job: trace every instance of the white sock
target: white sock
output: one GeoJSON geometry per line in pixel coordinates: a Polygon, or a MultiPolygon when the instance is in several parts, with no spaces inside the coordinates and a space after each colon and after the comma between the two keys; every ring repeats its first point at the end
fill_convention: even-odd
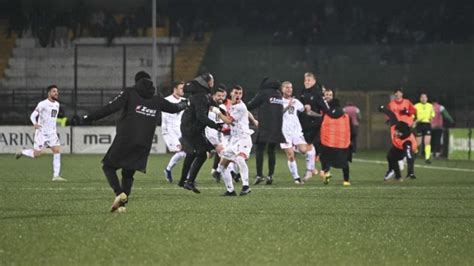
{"type": "Polygon", "coordinates": [[[296,160],[292,161],[288,161],[288,167],[291,174],[293,178],[293,179],[297,179],[300,178],[298,174],[298,172],[296,160]]]}
{"type": "Polygon", "coordinates": [[[218,166],[216,170],[218,173],[222,173],[224,169],[224,166],[220,164],[218,164],[218,166]]]}
{"type": "Polygon", "coordinates": [[[166,168],[169,171],[171,171],[174,166],[182,159],[186,156],[186,153],[184,151],[180,151],[180,152],[175,153],[171,158],[166,168]]]}
{"type": "Polygon", "coordinates": [[[227,168],[225,168],[222,173],[225,185],[228,192],[233,192],[234,190],[234,188],[231,173],[230,175],[230,170],[227,168]]]}
{"type": "Polygon", "coordinates": [[[58,154],[53,154],[53,176],[55,177],[59,176],[60,171],[61,159],[61,154],[57,153],[58,154]]]}
{"type": "Polygon", "coordinates": [[[34,150],[30,149],[25,149],[27,150],[22,150],[22,155],[32,158],[34,158],[34,150]]]}
{"type": "Polygon", "coordinates": [[[233,162],[230,162],[228,166],[229,169],[235,173],[238,174],[240,173],[240,170],[237,164],[233,162]]]}
{"type": "Polygon", "coordinates": [[[311,150],[307,151],[306,156],[306,169],[312,171],[315,169],[315,152],[314,146],[311,150]]]}
{"type": "Polygon", "coordinates": [[[244,158],[240,156],[237,156],[237,157],[235,160],[236,165],[238,166],[241,177],[243,187],[244,186],[249,186],[249,170],[244,158]]]}

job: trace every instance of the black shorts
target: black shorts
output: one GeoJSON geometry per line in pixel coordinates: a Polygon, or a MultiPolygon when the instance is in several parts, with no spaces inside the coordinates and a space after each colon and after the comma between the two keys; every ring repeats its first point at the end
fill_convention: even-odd
{"type": "Polygon", "coordinates": [[[416,128],[416,135],[417,137],[426,136],[430,136],[431,134],[431,124],[429,123],[423,123],[419,122],[421,123],[417,123],[416,128]]]}
{"type": "Polygon", "coordinates": [[[316,146],[320,146],[318,145],[320,142],[320,127],[314,127],[312,128],[307,128],[303,129],[303,133],[306,143],[315,145],[316,146]]]}
{"type": "Polygon", "coordinates": [[[183,150],[184,152],[188,154],[197,153],[201,153],[205,152],[210,151],[214,148],[212,144],[207,140],[207,138],[200,134],[196,135],[185,135],[183,134],[180,140],[183,150]]]}

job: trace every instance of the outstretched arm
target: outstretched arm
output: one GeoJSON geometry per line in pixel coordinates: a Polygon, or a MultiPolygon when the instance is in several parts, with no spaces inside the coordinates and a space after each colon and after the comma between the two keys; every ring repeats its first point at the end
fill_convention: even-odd
{"type": "Polygon", "coordinates": [[[119,110],[123,109],[125,107],[129,97],[129,94],[127,90],[122,90],[119,94],[112,99],[109,103],[100,109],[93,112],[85,116],[84,118],[91,121],[100,119],[116,112],[119,110]]]}
{"type": "Polygon", "coordinates": [[[390,126],[395,125],[398,121],[398,120],[393,112],[387,108],[383,105],[379,106],[378,110],[386,115],[390,119],[388,120],[390,125],[390,126]]]}
{"type": "Polygon", "coordinates": [[[188,106],[188,101],[186,100],[182,100],[181,102],[177,103],[172,103],[165,99],[160,95],[154,97],[154,100],[159,102],[158,103],[159,107],[161,111],[168,113],[177,113],[187,108],[188,106]]]}

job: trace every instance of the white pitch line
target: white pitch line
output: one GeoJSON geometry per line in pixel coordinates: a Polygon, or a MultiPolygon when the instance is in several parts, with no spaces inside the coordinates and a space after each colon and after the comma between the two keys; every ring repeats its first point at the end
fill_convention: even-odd
{"type": "MultiPolygon", "coordinates": [[[[400,190],[414,190],[437,189],[474,189],[474,187],[443,187],[433,186],[429,187],[411,186],[391,186],[394,184],[388,184],[381,186],[359,186],[355,185],[350,187],[335,186],[315,187],[267,187],[269,188],[257,187],[258,188],[253,187],[252,190],[262,191],[267,190],[323,190],[334,189],[347,190],[384,189],[393,190],[391,189],[400,190]]],[[[64,187],[60,188],[46,187],[42,188],[36,187],[26,187],[24,188],[5,188],[4,191],[75,191],[109,191],[111,188],[91,187],[84,187],[80,188],[72,187],[64,187]]],[[[183,188],[173,187],[134,187],[133,190],[138,190],[142,191],[151,190],[184,190],[183,188]]],[[[200,190],[225,190],[225,188],[215,187],[199,187],[200,190]]]]}
{"type": "MultiPolygon", "coordinates": [[[[447,167],[431,166],[427,165],[423,165],[415,164],[415,167],[422,168],[438,170],[453,171],[467,172],[474,173],[474,169],[457,168],[447,167]]],[[[352,160],[356,162],[371,163],[387,165],[387,162],[385,161],[376,160],[358,159],[354,159],[352,160]]]]}

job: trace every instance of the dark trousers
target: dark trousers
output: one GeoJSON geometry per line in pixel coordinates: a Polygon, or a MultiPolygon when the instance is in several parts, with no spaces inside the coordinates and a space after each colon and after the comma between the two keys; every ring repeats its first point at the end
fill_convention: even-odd
{"type": "Polygon", "coordinates": [[[135,170],[124,169],[123,168],[121,172],[122,176],[122,182],[120,183],[116,172],[119,168],[112,167],[105,164],[103,166],[103,171],[111,188],[112,188],[115,194],[118,195],[122,193],[122,192],[126,194],[128,196],[130,195],[134,180],[134,176],[135,170]]]}
{"type": "MultiPolygon", "coordinates": [[[[398,162],[399,161],[405,158],[406,155],[404,150],[398,149],[394,147],[392,147],[389,151],[387,155],[388,169],[389,171],[393,170],[395,172],[395,176],[397,179],[401,177],[401,174],[398,162]]],[[[410,159],[407,155],[407,175],[414,174],[414,158],[412,155],[410,159]]]]}
{"type": "Polygon", "coordinates": [[[275,167],[275,160],[276,162],[275,153],[275,148],[277,144],[273,143],[257,142],[256,145],[256,162],[257,176],[263,177],[263,166],[264,154],[265,148],[267,148],[268,162],[268,176],[273,176],[275,167]]]}
{"type": "Polygon", "coordinates": [[[442,151],[441,148],[441,141],[443,134],[443,129],[441,128],[433,128],[431,133],[432,135],[431,142],[432,148],[432,152],[436,154],[436,153],[440,153],[442,151]]]}
{"type": "Polygon", "coordinates": [[[207,158],[207,154],[206,151],[199,151],[201,152],[186,153],[186,156],[183,165],[180,182],[178,183],[182,185],[186,180],[191,183],[194,183],[200,170],[202,166],[205,162],[207,158]]]}

